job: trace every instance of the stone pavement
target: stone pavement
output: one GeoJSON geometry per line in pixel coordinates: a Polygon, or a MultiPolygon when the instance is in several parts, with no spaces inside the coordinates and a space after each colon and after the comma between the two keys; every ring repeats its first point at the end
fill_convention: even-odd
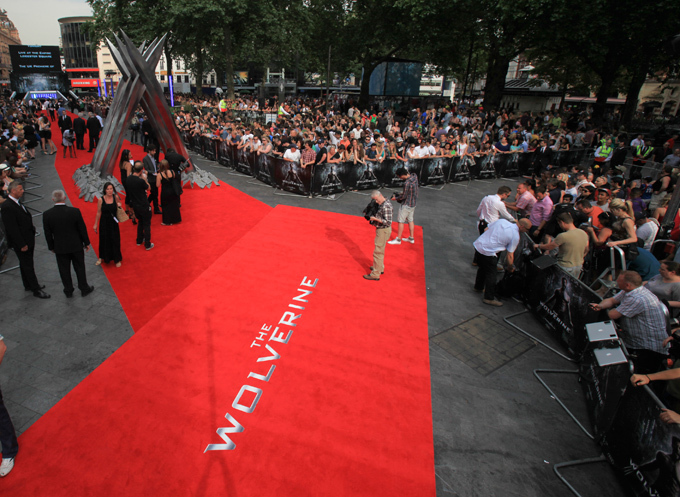
{"type": "MultiPolygon", "coordinates": [[[[432,388],[433,436],[438,497],[511,496],[536,497],[573,495],[553,474],[553,463],[598,456],[597,445],[585,436],[533,376],[534,368],[574,369],[574,365],[529,340],[505,324],[502,318],[523,310],[521,305],[511,300],[499,309],[482,304],[480,295],[471,291],[476,269],[470,265],[473,252],[471,245],[477,234],[475,210],[481,198],[505,184],[514,189],[515,180],[498,180],[446,185],[441,191],[421,187],[415,222],[423,227],[425,252],[432,388]],[[463,351],[454,344],[468,341],[463,351]]],[[[101,268],[94,266],[95,256],[91,252],[86,255],[89,281],[97,288],[91,296],[66,299],[61,291],[56,262],[41,237],[37,240],[36,273],[53,298],[44,302],[23,291],[18,271],[0,275],[0,296],[3,312],[1,333],[5,335],[9,350],[0,372],[0,380],[9,410],[19,431],[25,430],[132,335],[132,330],[101,268]]],[[[370,197],[366,194],[346,193],[334,201],[279,194],[272,188],[197,157],[196,163],[229,184],[272,206],[282,204],[360,216],[370,197]]],[[[623,494],[612,470],[604,464],[565,471],[584,495],[618,496],[623,494]]],[[[575,375],[552,375],[547,382],[585,425],[589,426],[584,399],[575,375]]],[[[50,157],[42,157],[34,163],[44,185],[45,200],[30,204],[41,209],[49,208],[51,190],[61,187],[50,157]]],[[[546,331],[530,316],[522,316],[513,321],[548,343],[554,343],[546,331]]],[[[399,263],[398,253],[410,245],[389,246],[386,255],[386,268],[399,263]]],[[[399,288],[383,289],[394,296],[394,305],[409,305],[399,301],[399,288]]],[[[16,259],[13,253],[2,269],[10,266],[16,259]]],[[[43,221],[37,216],[33,221],[40,227],[43,221]]]]}

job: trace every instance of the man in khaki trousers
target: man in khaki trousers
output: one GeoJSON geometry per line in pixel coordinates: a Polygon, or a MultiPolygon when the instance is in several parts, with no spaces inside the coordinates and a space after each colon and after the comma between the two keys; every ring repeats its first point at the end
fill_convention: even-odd
{"type": "Polygon", "coordinates": [[[373,257],[373,265],[371,269],[371,273],[363,276],[365,279],[379,281],[380,275],[384,273],[384,255],[387,242],[391,235],[392,229],[391,230],[392,220],[393,208],[390,202],[377,190],[372,192],[371,197],[379,205],[379,209],[375,215],[370,217],[370,223],[376,227],[375,246],[373,257]]]}

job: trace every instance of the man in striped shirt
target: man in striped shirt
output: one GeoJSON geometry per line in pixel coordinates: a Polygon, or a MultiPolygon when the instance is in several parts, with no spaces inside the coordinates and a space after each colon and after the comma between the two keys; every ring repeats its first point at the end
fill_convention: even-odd
{"type": "Polygon", "coordinates": [[[400,207],[398,217],[398,233],[396,238],[387,243],[393,245],[402,243],[402,235],[405,221],[409,224],[409,237],[405,241],[414,244],[414,211],[416,206],[418,195],[418,176],[414,173],[409,173],[406,168],[402,167],[396,170],[396,174],[400,179],[405,180],[403,191],[400,195],[393,195],[392,199],[400,203],[400,207]]]}

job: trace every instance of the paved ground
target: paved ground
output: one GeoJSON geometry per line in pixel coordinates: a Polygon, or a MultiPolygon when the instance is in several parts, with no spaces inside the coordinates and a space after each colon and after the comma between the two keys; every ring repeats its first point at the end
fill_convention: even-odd
{"type": "MultiPolygon", "coordinates": [[[[415,221],[423,227],[425,248],[432,385],[435,462],[438,496],[538,496],[567,496],[572,494],[553,474],[553,463],[598,456],[597,446],[585,436],[533,376],[534,368],[574,369],[573,365],[542,347],[534,345],[502,321],[504,317],[521,311],[523,306],[511,300],[502,308],[487,307],[473,290],[472,243],[476,235],[474,211],[481,198],[504,184],[514,187],[512,179],[448,185],[440,191],[422,188],[415,221]]],[[[87,253],[88,277],[97,290],[86,298],[64,299],[54,256],[47,251],[43,237],[37,239],[36,272],[54,298],[44,302],[23,291],[18,271],[0,275],[0,297],[2,304],[2,332],[10,349],[0,372],[0,379],[7,404],[19,432],[25,430],[123,343],[133,332],[101,269],[94,266],[95,254],[87,253]]],[[[350,192],[333,201],[275,194],[276,190],[198,158],[197,163],[231,185],[270,205],[282,204],[359,215],[369,200],[367,196],[350,192]]],[[[583,495],[619,496],[623,494],[611,469],[604,464],[565,471],[583,495]]],[[[547,382],[588,427],[583,396],[575,375],[551,375],[547,382]]],[[[50,207],[49,194],[61,185],[50,158],[44,157],[34,162],[46,199],[29,204],[42,210],[50,207]]],[[[551,342],[549,335],[528,315],[513,320],[544,341],[551,342]]],[[[399,246],[388,247],[385,267],[399,263],[399,246]]],[[[1,270],[17,261],[13,254],[1,270]]],[[[398,287],[392,292],[398,300],[398,287]]],[[[39,216],[33,220],[40,227],[39,216]]]]}

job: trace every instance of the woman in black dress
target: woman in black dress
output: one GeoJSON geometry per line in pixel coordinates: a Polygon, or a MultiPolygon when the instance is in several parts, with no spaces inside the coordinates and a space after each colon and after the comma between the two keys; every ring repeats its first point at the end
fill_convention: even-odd
{"type": "MultiPolygon", "coordinates": [[[[132,172],[132,159],[130,150],[124,149],[122,152],[120,161],[119,165],[121,177],[121,185],[126,189],[126,182],[127,178],[132,172]]],[[[125,209],[127,214],[132,222],[133,225],[136,225],[137,223],[134,213],[134,211],[131,206],[129,198],[126,194],[125,203],[125,209]]]]}
{"type": "Polygon", "coordinates": [[[162,211],[162,225],[164,226],[181,223],[180,204],[180,196],[175,192],[176,173],[170,169],[167,160],[161,160],[159,167],[159,172],[156,179],[158,188],[162,190],[160,196],[162,211]]]}
{"type": "Polygon", "coordinates": [[[107,263],[113,261],[118,268],[122,265],[122,257],[120,245],[120,232],[116,216],[117,208],[122,206],[121,199],[116,193],[115,189],[112,183],[108,182],[104,185],[103,193],[103,197],[99,199],[96,218],[94,228],[95,233],[99,232],[99,258],[95,264],[100,266],[102,262],[107,263]]]}

